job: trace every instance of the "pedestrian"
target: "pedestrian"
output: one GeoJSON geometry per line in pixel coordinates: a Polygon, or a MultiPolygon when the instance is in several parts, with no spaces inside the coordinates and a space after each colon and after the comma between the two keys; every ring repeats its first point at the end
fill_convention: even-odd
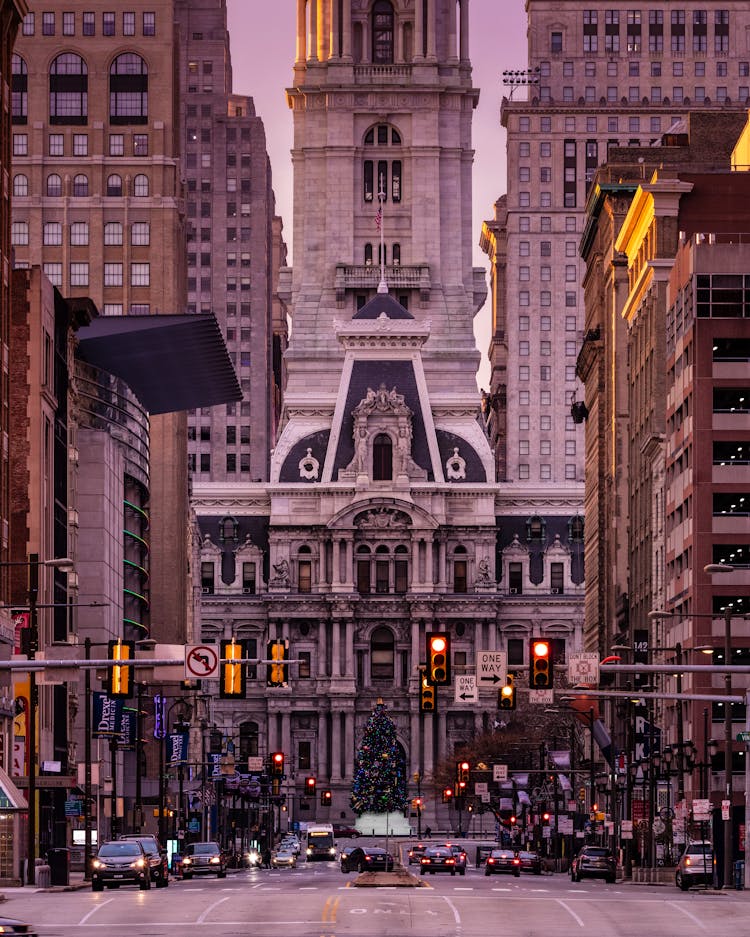
{"type": "Polygon", "coordinates": [[[271,851],[269,847],[265,846],[262,852],[262,867],[264,868],[271,869],[271,851]]]}
{"type": "Polygon", "coordinates": [[[432,831],[430,826],[429,825],[425,827],[425,837],[429,839],[431,836],[432,831]]]}

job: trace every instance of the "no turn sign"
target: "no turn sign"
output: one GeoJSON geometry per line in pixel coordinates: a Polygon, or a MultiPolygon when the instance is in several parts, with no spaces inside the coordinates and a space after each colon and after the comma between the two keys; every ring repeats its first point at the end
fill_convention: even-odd
{"type": "Polygon", "coordinates": [[[219,665],[219,654],[215,645],[187,645],[185,656],[185,679],[188,680],[217,678],[219,665]]]}

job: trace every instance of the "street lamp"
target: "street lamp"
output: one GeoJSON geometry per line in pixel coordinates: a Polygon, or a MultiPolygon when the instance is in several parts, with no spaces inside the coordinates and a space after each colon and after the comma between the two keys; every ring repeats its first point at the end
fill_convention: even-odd
{"type": "MultiPolygon", "coordinates": [[[[37,815],[36,806],[36,717],[38,701],[35,669],[29,669],[29,691],[27,733],[28,795],[27,850],[27,884],[35,885],[36,834],[37,815]]],[[[28,626],[24,631],[24,647],[29,661],[34,660],[39,644],[38,611],[39,571],[40,566],[69,570],[75,566],[73,560],[67,556],[40,561],[38,553],[29,554],[27,561],[3,561],[0,565],[4,567],[15,566],[26,566],[28,570],[28,599],[29,617],[28,626]]]]}

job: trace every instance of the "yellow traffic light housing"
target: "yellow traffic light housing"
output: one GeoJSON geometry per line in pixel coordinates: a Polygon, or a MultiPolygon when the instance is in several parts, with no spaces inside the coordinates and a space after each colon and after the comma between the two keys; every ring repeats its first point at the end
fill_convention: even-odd
{"type": "Polygon", "coordinates": [[[420,712],[431,713],[436,711],[436,707],[437,687],[429,683],[427,679],[426,675],[423,671],[421,675],[420,700],[420,712]]]}
{"type": "Polygon", "coordinates": [[[457,762],[456,767],[456,778],[459,785],[463,784],[464,788],[469,780],[470,764],[467,760],[457,762]]]}
{"type": "MultiPolygon", "coordinates": [[[[122,698],[132,698],[132,665],[128,663],[114,663],[108,670],[107,678],[105,682],[105,689],[108,696],[122,698]]],[[[113,661],[130,662],[135,658],[135,643],[131,641],[118,640],[108,642],[108,649],[109,659],[113,661]]]]}
{"type": "Polygon", "coordinates": [[[233,639],[229,641],[221,641],[221,659],[220,698],[244,698],[246,694],[246,668],[241,661],[245,657],[244,642],[233,639]]]}
{"type": "Polygon", "coordinates": [[[433,685],[448,685],[451,681],[451,675],[450,660],[451,656],[450,637],[447,633],[434,633],[426,635],[427,648],[426,659],[427,659],[426,676],[427,682],[433,685]]]}
{"type": "Polygon", "coordinates": [[[551,644],[548,640],[540,639],[532,639],[530,643],[530,689],[551,689],[553,685],[553,665],[551,644]]]}
{"type": "Polygon", "coordinates": [[[507,683],[498,689],[498,709],[503,710],[514,710],[516,707],[516,696],[515,692],[514,679],[513,675],[507,674],[507,683]]]}
{"type": "Polygon", "coordinates": [[[273,687],[286,686],[288,683],[288,674],[289,666],[287,662],[289,657],[289,645],[287,640],[276,639],[267,643],[267,658],[269,662],[267,665],[267,685],[273,687]]]}

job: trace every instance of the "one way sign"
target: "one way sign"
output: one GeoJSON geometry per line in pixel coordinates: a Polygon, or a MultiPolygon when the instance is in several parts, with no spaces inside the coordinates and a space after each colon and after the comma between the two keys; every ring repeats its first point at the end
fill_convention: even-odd
{"type": "Polygon", "coordinates": [[[455,684],[455,701],[458,703],[474,703],[478,702],[478,692],[475,674],[462,674],[454,676],[455,684]]]}
{"type": "Polygon", "coordinates": [[[507,675],[507,656],[505,651],[478,651],[477,656],[476,674],[478,686],[489,686],[504,685],[507,675]]]}

